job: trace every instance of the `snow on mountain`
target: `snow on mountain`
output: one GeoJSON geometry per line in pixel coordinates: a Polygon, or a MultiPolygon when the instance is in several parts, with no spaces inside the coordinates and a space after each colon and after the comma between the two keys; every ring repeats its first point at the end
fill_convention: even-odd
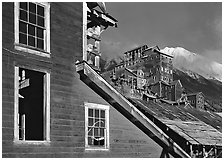
{"type": "MultiPolygon", "coordinates": [[[[189,76],[195,76],[192,72],[198,73],[200,75],[208,79],[215,79],[221,81],[222,81],[222,65],[198,54],[191,52],[183,48],[179,47],[173,48],[165,47],[165,48],[161,50],[161,52],[166,54],[171,55],[174,57],[173,62],[174,67],[185,72],[187,71],[189,76]],[[188,71],[192,71],[191,73],[188,71]]],[[[197,78],[197,75],[196,77],[193,78],[197,78]]]]}

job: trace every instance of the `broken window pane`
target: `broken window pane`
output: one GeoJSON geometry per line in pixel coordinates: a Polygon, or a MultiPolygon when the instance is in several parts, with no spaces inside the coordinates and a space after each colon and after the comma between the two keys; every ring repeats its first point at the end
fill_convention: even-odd
{"type": "Polygon", "coordinates": [[[18,123],[19,132],[19,139],[22,140],[44,140],[44,87],[44,77],[45,73],[40,72],[27,69],[23,68],[19,68],[19,75],[20,79],[18,83],[19,85],[18,116],[19,125],[18,123]]]}
{"type": "Polygon", "coordinates": [[[106,138],[105,132],[106,130],[105,125],[105,110],[101,109],[90,109],[89,107],[88,112],[88,134],[86,135],[90,136],[88,138],[88,145],[94,146],[97,147],[101,147],[105,145],[105,136],[106,138]],[[104,117],[104,118],[100,118],[103,117],[104,117]],[[89,142],[90,141],[92,142],[89,142]]]}

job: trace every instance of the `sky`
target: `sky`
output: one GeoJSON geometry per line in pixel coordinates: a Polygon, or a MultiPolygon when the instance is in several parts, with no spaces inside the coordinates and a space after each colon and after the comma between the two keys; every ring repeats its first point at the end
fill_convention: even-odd
{"type": "Polygon", "coordinates": [[[101,50],[103,57],[108,59],[115,58],[122,55],[126,51],[141,45],[147,44],[149,46],[153,46],[157,45],[162,49],[166,47],[182,47],[192,52],[202,55],[219,63],[222,63],[222,6],[221,2],[145,2],[106,2],[107,12],[118,20],[118,28],[109,28],[101,34],[102,43],[101,44],[101,50]]]}

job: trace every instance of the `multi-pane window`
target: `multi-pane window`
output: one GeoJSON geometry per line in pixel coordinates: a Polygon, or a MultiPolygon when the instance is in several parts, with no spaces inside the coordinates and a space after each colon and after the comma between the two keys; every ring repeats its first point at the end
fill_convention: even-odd
{"type": "Polygon", "coordinates": [[[40,49],[44,50],[45,48],[44,40],[44,36],[46,28],[45,23],[45,9],[43,5],[38,4],[30,2],[20,2],[19,5],[19,43],[22,44],[40,49]]]}
{"type": "Polygon", "coordinates": [[[15,49],[39,55],[49,57],[50,49],[50,3],[44,2],[15,2],[15,49]]]}
{"type": "Polygon", "coordinates": [[[108,149],[109,143],[108,135],[109,133],[109,121],[108,123],[109,117],[109,106],[102,105],[90,103],[85,103],[86,109],[86,149],[108,149]]]}

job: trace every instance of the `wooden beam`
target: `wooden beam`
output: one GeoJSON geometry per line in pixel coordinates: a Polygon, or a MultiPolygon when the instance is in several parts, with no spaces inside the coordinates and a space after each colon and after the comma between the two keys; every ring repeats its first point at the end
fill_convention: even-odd
{"type": "Polygon", "coordinates": [[[77,64],[76,63],[77,68],[76,68],[78,73],[80,74],[80,79],[85,83],[93,90],[110,104],[129,120],[134,124],[147,135],[151,138],[174,157],[185,157],[190,158],[190,156],[178,145],[170,138],[157,126],[148,118],[141,112],[129,101],[117,91],[108,83],[84,61],[77,64]]]}

